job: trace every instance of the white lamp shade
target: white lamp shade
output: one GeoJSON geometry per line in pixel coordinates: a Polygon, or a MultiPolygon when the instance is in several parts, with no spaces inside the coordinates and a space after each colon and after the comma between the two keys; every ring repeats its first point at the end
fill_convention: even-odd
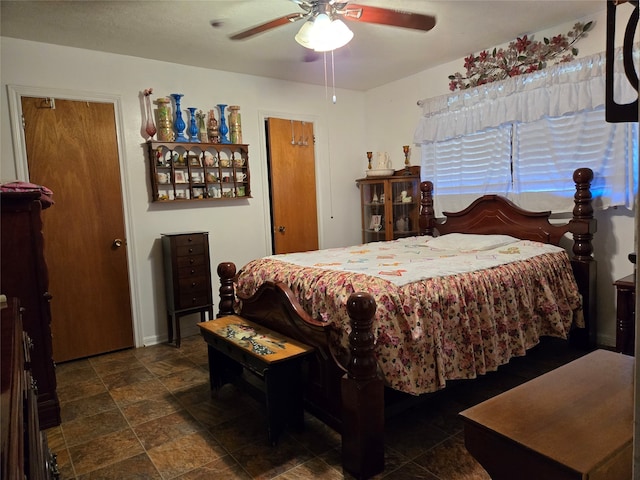
{"type": "Polygon", "coordinates": [[[314,21],[309,21],[305,22],[296,35],[295,40],[304,47],[320,52],[335,50],[347,44],[354,36],[353,32],[340,20],[332,20],[325,14],[319,14],[314,21]]]}
{"type": "Polygon", "coordinates": [[[314,30],[313,40],[314,50],[319,52],[335,50],[347,44],[353,38],[354,34],[341,20],[337,19],[332,21],[329,25],[327,29],[323,31],[321,36],[316,37],[314,30]]]}
{"type": "Polygon", "coordinates": [[[294,38],[301,45],[306,48],[313,49],[310,39],[310,34],[313,29],[314,23],[312,20],[309,20],[304,23],[294,38]]]}

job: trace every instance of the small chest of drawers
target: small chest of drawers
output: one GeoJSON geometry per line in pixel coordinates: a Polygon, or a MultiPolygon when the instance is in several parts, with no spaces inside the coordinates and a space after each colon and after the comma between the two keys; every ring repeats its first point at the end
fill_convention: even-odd
{"type": "Polygon", "coordinates": [[[194,313],[200,313],[201,321],[207,320],[204,314],[208,313],[209,319],[213,318],[212,288],[209,252],[208,232],[194,232],[162,234],[163,259],[164,263],[169,343],[175,342],[176,347],[180,346],[181,337],[180,332],[180,317],[194,313]]]}

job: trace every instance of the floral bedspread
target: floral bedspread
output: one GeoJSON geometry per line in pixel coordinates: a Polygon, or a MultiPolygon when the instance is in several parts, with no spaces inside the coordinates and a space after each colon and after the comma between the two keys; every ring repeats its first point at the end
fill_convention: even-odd
{"type": "MultiPolygon", "coordinates": [[[[364,291],[373,295],[377,305],[374,321],[375,351],[379,367],[387,384],[394,389],[413,394],[432,392],[444,387],[447,380],[472,378],[496,369],[515,356],[521,356],[545,335],[566,338],[572,323],[582,324],[581,300],[567,253],[560,248],[524,241],[498,247],[497,251],[466,252],[462,256],[464,265],[474,255],[484,260],[492,256],[501,259],[494,265],[476,271],[464,266],[458,273],[446,274],[442,272],[455,270],[456,256],[440,253],[447,267],[436,274],[426,272],[436,260],[406,262],[400,270],[413,266],[423,273],[402,274],[415,279],[409,282],[393,283],[399,277],[385,275],[386,266],[377,274],[352,270],[353,265],[337,265],[338,250],[386,248],[387,244],[410,244],[413,240],[388,242],[312,252],[316,257],[311,266],[288,261],[298,259],[300,254],[278,255],[255,260],[244,266],[238,278],[237,291],[242,296],[252,295],[265,280],[281,281],[290,286],[302,306],[311,316],[335,324],[337,333],[331,347],[347,353],[350,325],[345,303],[352,292],[364,291]],[[518,254],[537,246],[541,247],[542,254],[520,258],[518,254]]],[[[356,262],[356,268],[362,268],[365,262],[356,262]]]]}

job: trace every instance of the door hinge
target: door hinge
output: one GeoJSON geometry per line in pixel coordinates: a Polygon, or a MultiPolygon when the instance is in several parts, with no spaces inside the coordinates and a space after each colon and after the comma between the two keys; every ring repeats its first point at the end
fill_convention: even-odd
{"type": "Polygon", "coordinates": [[[26,128],[26,124],[24,115],[21,115],[21,122],[23,130],[27,129],[26,128]]]}

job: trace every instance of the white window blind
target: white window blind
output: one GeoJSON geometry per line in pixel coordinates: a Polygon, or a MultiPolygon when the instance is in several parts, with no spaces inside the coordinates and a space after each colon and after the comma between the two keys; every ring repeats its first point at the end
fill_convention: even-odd
{"type": "Polygon", "coordinates": [[[592,187],[597,207],[604,208],[616,205],[624,205],[631,208],[633,204],[633,194],[637,189],[637,173],[633,173],[634,157],[637,163],[637,124],[615,123],[606,123],[604,107],[589,111],[585,111],[554,118],[546,117],[533,122],[514,124],[514,150],[513,155],[514,189],[518,203],[525,205],[535,204],[537,209],[571,211],[575,189],[572,174],[576,167],[589,167],[595,172],[592,187]]]}
{"type": "Polygon", "coordinates": [[[509,192],[511,183],[511,138],[512,126],[509,125],[422,146],[422,180],[433,180],[438,201],[436,207],[439,213],[443,211],[456,211],[466,207],[472,201],[480,195],[494,193],[505,195],[509,192]]]}
{"type": "Polygon", "coordinates": [[[575,168],[590,167],[594,172],[592,190],[595,208],[607,208],[613,206],[625,206],[631,209],[638,190],[638,123],[605,123],[603,107],[595,110],[578,112],[558,117],[547,117],[528,123],[518,123],[442,141],[422,145],[422,180],[432,180],[437,200],[435,206],[437,216],[444,211],[459,211],[480,195],[495,193],[506,196],[524,208],[532,210],[551,210],[555,212],[572,212],[575,184],[572,178],[575,168]]]}

